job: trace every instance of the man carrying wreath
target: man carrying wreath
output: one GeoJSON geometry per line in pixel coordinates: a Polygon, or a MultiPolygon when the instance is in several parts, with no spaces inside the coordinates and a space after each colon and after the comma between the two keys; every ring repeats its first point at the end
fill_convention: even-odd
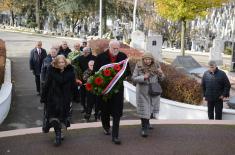
{"type": "MultiPolygon", "coordinates": [[[[123,113],[124,90],[124,89],[123,84],[122,85],[118,92],[117,92],[105,101],[101,96],[98,97],[98,101],[100,105],[101,111],[101,119],[104,132],[105,135],[110,135],[110,117],[111,115],[113,119],[112,134],[112,142],[115,144],[121,144],[121,142],[119,138],[119,127],[120,119],[123,113]]],[[[111,40],[109,44],[109,49],[102,53],[98,55],[96,61],[95,60],[94,70],[97,71],[103,66],[108,64],[120,62],[128,58],[127,57],[123,52],[119,51],[120,46],[119,42],[115,40],[111,40]]],[[[128,76],[130,75],[130,70],[129,65],[128,65],[125,72],[119,80],[123,79],[128,76]]],[[[120,70],[119,66],[116,66],[117,71],[118,69],[120,70]]],[[[103,73],[105,74],[109,74],[108,71],[107,73],[103,73]]],[[[97,77],[97,81],[95,82],[99,82],[97,77]]]]}

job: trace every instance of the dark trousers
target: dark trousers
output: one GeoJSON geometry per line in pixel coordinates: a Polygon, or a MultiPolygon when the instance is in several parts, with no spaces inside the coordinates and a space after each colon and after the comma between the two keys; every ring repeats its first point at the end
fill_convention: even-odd
{"type": "Polygon", "coordinates": [[[99,111],[99,108],[97,100],[97,96],[89,92],[86,92],[87,100],[86,98],[87,102],[87,107],[86,111],[87,109],[86,113],[90,115],[91,115],[93,106],[95,109],[95,116],[97,116],[99,111]]]}
{"type": "Polygon", "coordinates": [[[218,100],[216,101],[209,101],[207,102],[208,108],[208,117],[210,120],[214,120],[214,110],[215,112],[215,119],[218,120],[222,120],[222,114],[223,104],[223,100],[218,100]]]}
{"type": "Polygon", "coordinates": [[[101,119],[102,125],[104,129],[110,129],[110,116],[112,116],[113,120],[112,133],[112,137],[114,138],[118,138],[119,134],[119,127],[120,119],[121,115],[119,115],[111,113],[111,109],[110,111],[111,105],[109,105],[113,103],[109,102],[103,102],[100,104],[101,110],[101,119]]]}
{"type": "MultiPolygon", "coordinates": [[[[112,133],[112,137],[114,138],[118,138],[119,134],[119,128],[120,120],[120,116],[113,116],[113,120],[112,133]]],[[[102,125],[104,129],[110,129],[110,114],[106,112],[102,111],[101,112],[101,117],[102,125]]]]}
{"type": "Polygon", "coordinates": [[[85,112],[87,108],[86,101],[86,89],[84,85],[83,84],[80,88],[80,94],[81,100],[81,104],[83,108],[84,111],[85,109],[85,112]]]}
{"type": "Polygon", "coordinates": [[[40,75],[35,75],[35,79],[36,87],[37,92],[40,93],[40,84],[41,86],[40,81],[40,75]]]}

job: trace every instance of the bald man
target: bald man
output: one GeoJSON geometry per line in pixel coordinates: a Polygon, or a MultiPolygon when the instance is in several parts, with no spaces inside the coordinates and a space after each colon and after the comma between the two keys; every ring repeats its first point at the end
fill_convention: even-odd
{"type": "MultiPolygon", "coordinates": [[[[101,117],[102,125],[104,129],[104,134],[106,135],[110,135],[110,116],[114,117],[113,118],[112,135],[112,142],[115,144],[121,144],[121,142],[119,138],[119,129],[120,117],[122,116],[123,112],[124,91],[124,87],[122,86],[120,90],[114,95],[109,99],[106,101],[103,100],[102,97],[98,97],[98,99],[97,99],[101,109],[101,117]]],[[[116,63],[126,59],[128,57],[123,52],[119,51],[120,45],[119,41],[113,40],[109,42],[109,49],[106,51],[98,55],[94,66],[94,71],[97,71],[104,65],[112,63],[116,63]]],[[[130,69],[128,65],[126,72],[123,76],[125,77],[129,75],[130,75],[130,69]]]]}
{"type": "Polygon", "coordinates": [[[35,77],[35,81],[36,85],[37,94],[40,95],[40,77],[42,64],[44,59],[47,55],[46,50],[42,48],[42,43],[43,42],[40,41],[36,42],[36,46],[35,48],[31,50],[30,55],[30,61],[29,59],[30,69],[32,73],[33,73],[35,77]]]}

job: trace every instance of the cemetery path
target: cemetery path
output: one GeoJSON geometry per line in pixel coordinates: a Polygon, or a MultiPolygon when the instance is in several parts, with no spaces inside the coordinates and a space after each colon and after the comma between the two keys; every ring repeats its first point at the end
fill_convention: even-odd
{"type": "MultiPolygon", "coordinates": [[[[37,36],[25,34],[8,32],[0,32],[0,38],[6,42],[7,56],[11,60],[12,68],[12,81],[13,85],[12,104],[8,116],[0,126],[0,131],[11,130],[16,129],[29,128],[42,126],[42,122],[43,106],[40,102],[40,98],[36,92],[36,87],[33,74],[29,71],[29,52],[35,45],[35,41],[41,40],[44,48],[48,51],[54,43],[61,43],[62,39],[55,38],[49,37],[37,36]]],[[[73,114],[72,123],[86,122],[81,112],[82,109],[80,103],[73,103],[73,114]]],[[[137,119],[136,113],[136,109],[132,106],[126,102],[122,119],[137,119]]],[[[71,48],[76,41],[72,40],[66,39],[71,48]]],[[[90,121],[94,121],[93,116],[90,121]]]]}
{"type": "Polygon", "coordinates": [[[159,124],[154,126],[154,130],[149,131],[149,135],[146,139],[140,136],[140,128],[138,125],[128,126],[120,126],[120,137],[123,143],[119,146],[112,144],[110,136],[104,135],[101,128],[92,128],[69,130],[65,133],[65,139],[60,147],[54,147],[53,144],[54,134],[52,133],[46,134],[40,133],[9,137],[2,137],[0,140],[0,154],[5,155],[47,155],[51,154],[62,155],[72,155],[77,154],[88,155],[111,155],[109,154],[118,155],[141,155],[145,154],[150,155],[174,155],[207,155],[211,154],[216,155],[230,155],[235,154],[235,127],[230,125],[181,125],[159,124]]]}

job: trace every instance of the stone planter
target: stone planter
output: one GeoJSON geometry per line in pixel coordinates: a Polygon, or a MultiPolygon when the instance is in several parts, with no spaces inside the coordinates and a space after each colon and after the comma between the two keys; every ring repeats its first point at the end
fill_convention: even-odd
{"type": "MultiPolygon", "coordinates": [[[[162,98],[161,99],[160,104],[160,108],[159,119],[201,119],[205,120],[208,119],[207,112],[207,107],[203,106],[199,106],[182,103],[166,99],[162,98]]],[[[136,90],[135,86],[130,83],[126,81],[124,81],[124,94],[125,100],[129,102],[134,106],[136,107],[136,90]]],[[[235,120],[235,110],[227,109],[223,109],[223,120],[235,120]]]]}
{"type": "Polygon", "coordinates": [[[12,93],[12,89],[11,76],[11,63],[9,59],[6,59],[5,72],[4,81],[1,87],[0,92],[0,124],[2,123],[7,116],[10,109],[12,93]]]}

